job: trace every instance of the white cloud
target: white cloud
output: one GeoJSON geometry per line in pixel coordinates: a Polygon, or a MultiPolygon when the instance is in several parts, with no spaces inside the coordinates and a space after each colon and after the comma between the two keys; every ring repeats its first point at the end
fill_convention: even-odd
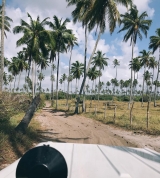
{"type": "MultiPolygon", "coordinates": [[[[63,20],[68,17],[71,18],[71,13],[74,7],[66,8],[67,4],[65,0],[28,0],[24,1],[20,0],[14,0],[15,8],[10,6],[6,8],[7,15],[13,19],[12,28],[17,25],[20,25],[20,19],[24,19],[25,21],[29,22],[29,18],[26,16],[28,11],[34,19],[39,15],[41,20],[49,16],[51,21],[53,16],[53,15],[57,15],[59,18],[63,18],[63,20]]],[[[106,56],[110,58],[109,62],[109,66],[105,68],[102,78],[102,80],[107,81],[115,77],[115,70],[113,67],[113,59],[117,58],[120,62],[120,66],[118,68],[118,79],[122,79],[126,80],[130,78],[130,70],[128,66],[129,62],[131,59],[131,47],[129,43],[122,43],[118,38],[112,43],[106,43],[105,39],[100,39],[97,49],[102,50],[103,53],[106,53],[106,56]],[[112,56],[107,55],[112,53],[112,56]],[[121,52],[121,54],[118,53],[121,52]]],[[[78,39],[79,47],[74,48],[72,56],[72,62],[75,62],[77,60],[83,63],[84,59],[84,46],[85,42],[84,29],[82,28],[80,23],[74,24],[71,21],[67,26],[68,28],[73,29],[74,34],[78,39]]],[[[21,49],[16,47],[16,42],[23,34],[14,35],[13,33],[7,33],[8,38],[5,41],[5,56],[9,58],[9,59],[17,54],[21,49]]],[[[154,14],[154,9],[150,8],[149,4],[151,0],[134,0],[134,1],[138,8],[140,12],[147,11],[150,17],[152,18],[154,14]]],[[[60,68],[60,72],[59,77],[64,73],[68,74],[68,66],[70,55],[70,53],[65,53],[60,56],[61,57],[60,68]]],[[[94,35],[94,30],[88,36],[88,50],[87,61],[90,56],[94,47],[96,41],[96,37],[94,35]]],[[[45,88],[49,88],[48,85],[50,85],[50,67],[44,73],[45,79],[42,83],[45,88]]],[[[134,56],[138,56],[138,48],[136,45],[134,52],[134,56]]],[[[119,7],[121,13],[124,13],[126,11],[123,7],[119,7]]],[[[75,80],[72,84],[75,85],[75,80]]],[[[79,83],[81,84],[82,78],[79,83]]],[[[108,24],[106,28],[108,29],[108,24]]],[[[56,77],[56,71],[55,74],[56,77]]]]}
{"type": "MultiPolygon", "coordinates": [[[[148,5],[151,3],[151,0],[133,0],[133,2],[137,7],[137,8],[139,11],[141,13],[145,11],[146,11],[149,17],[152,18],[154,16],[154,12],[155,12],[154,8],[152,8],[148,5]]],[[[118,8],[121,14],[123,14],[128,10],[126,8],[122,6],[118,6],[118,8]]]]}

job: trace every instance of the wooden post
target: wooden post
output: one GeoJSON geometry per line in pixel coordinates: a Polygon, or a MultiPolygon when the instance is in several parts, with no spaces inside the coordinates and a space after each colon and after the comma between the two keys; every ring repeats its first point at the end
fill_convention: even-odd
{"type": "Polygon", "coordinates": [[[95,115],[97,115],[97,105],[95,105],[95,115]]]}
{"type": "Polygon", "coordinates": [[[115,124],[116,116],[116,110],[117,106],[115,104],[114,113],[114,122],[115,124]]]}
{"type": "Polygon", "coordinates": [[[132,112],[134,104],[134,103],[133,101],[132,106],[130,110],[130,124],[132,127],[132,112]]]}
{"type": "Polygon", "coordinates": [[[149,127],[149,114],[150,102],[148,102],[147,109],[147,130],[149,127]]]}
{"type": "Polygon", "coordinates": [[[104,118],[106,121],[106,112],[107,108],[107,104],[106,102],[105,107],[104,118]]]}

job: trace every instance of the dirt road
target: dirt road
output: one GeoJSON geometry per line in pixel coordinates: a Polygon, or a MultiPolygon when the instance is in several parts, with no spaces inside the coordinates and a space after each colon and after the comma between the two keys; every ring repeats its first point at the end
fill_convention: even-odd
{"type": "Polygon", "coordinates": [[[64,112],[55,112],[47,105],[42,111],[41,113],[36,114],[36,115],[35,119],[38,120],[41,124],[43,128],[43,130],[38,131],[40,135],[40,141],[51,141],[58,142],[75,143],[98,144],[111,145],[116,146],[139,147],[147,147],[155,150],[159,152],[160,152],[160,136],[156,137],[145,135],[140,134],[142,133],[135,133],[131,131],[125,131],[121,129],[115,128],[111,126],[105,125],[97,121],[91,119],[76,115],[71,116],[67,116],[64,112]]]}

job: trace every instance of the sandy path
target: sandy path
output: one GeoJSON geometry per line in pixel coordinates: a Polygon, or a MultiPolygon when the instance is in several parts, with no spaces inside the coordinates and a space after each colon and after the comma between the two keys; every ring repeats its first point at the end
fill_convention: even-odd
{"type": "Polygon", "coordinates": [[[36,114],[36,115],[35,119],[39,121],[43,127],[43,130],[39,131],[40,135],[40,141],[52,141],[56,142],[77,143],[100,144],[118,146],[125,146],[132,147],[130,146],[139,147],[147,147],[155,150],[160,152],[160,136],[156,137],[134,133],[131,131],[125,131],[121,129],[115,128],[111,126],[105,125],[97,121],[91,119],[76,115],[70,116],[65,116],[67,115],[63,112],[53,112],[51,108],[48,107],[50,106],[46,106],[42,111],[41,113],[36,114]]]}

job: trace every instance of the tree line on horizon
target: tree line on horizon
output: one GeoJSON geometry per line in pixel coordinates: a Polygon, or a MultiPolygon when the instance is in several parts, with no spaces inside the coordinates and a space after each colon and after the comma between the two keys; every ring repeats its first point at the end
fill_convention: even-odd
{"type": "MultiPolygon", "coordinates": [[[[72,13],[73,21],[74,23],[81,22],[85,32],[85,40],[84,63],[77,61],[72,64],[72,52],[74,47],[78,46],[77,39],[72,29],[68,29],[66,24],[71,21],[67,18],[64,20],[54,16],[51,22],[48,17],[40,21],[39,15],[35,21],[28,12],[29,23],[21,19],[20,25],[13,28],[13,33],[16,34],[22,33],[22,37],[16,42],[17,46],[26,45],[17,55],[18,56],[12,58],[10,62],[1,55],[1,74],[3,71],[3,77],[0,81],[0,86],[13,82],[13,75],[16,82],[16,76],[19,75],[17,90],[19,89],[19,84],[22,71],[26,71],[25,83],[23,86],[24,90],[31,89],[33,98],[34,98],[37,87],[37,80],[39,91],[42,91],[41,83],[44,78],[43,70],[50,66],[51,70],[51,89],[52,107],[53,105],[53,83],[55,80],[54,73],[56,70],[56,110],[58,107],[58,99],[59,83],[61,84],[67,80],[66,103],[68,106],[68,99],[71,92],[70,86],[74,78],[76,81],[76,89],[77,99],[75,113],[77,112],[78,105],[80,101],[80,97],[83,92],[83,108],[85,108],[85,97],[86,93],[89,94],[89,85],[87,83],[86,78],[92,81],[92,87],[90,90],[90,94],[98,92],[98,101],[100,93],[106,93],[114,95],[126,93],[130,95],[129,104],[133,102],[138,80],[136,77],[140,69],[144,68],[143,81],[140,85],[142,89],[140,93],[142,96],[142,106],[143,104],[143,96],[147,94],[150,98],[154,100],[154,106],[156,106],[157,89],[159,86],[159,68],[160,56],[157,61],[153,55],[158,48],[160,51],[160,27],[156,31],[156,35],[150,37],[149,49],[153,52],[146,50],[141,51],[139,56],[134,56],[133,53],[138,38],[142,41],[143,35],[147,38],[147,34],[152,22],[152,20],[147,19],[148,15],[146,11],[140,14],[137,8],[133,3],[132,0],[113,0],[108,2],[100,0],[65,0],[68,2],[68,6],[74,5],[75,7],[72,13]],[[123,41],[126,42],[130,40],[132,54],[131,59],[129,62],[129,67],[131,70],[131,78],[123,82],[122,78],[119,82],[117,79],[117,68],[121,62],[114,58],[113,64],[116,69],[114,78],[107,82],[107,89],[103,88],[105,82],[101,81],[100,77],[101,77],[105,66],[108,66],[108,59],[97,46],[101,36],[105,31],[107,22],[109,25],[109,30],[112,35],[118,22],[121,28],[118,33],[124,31],[125,33],[123,41]],[[65,73],[59,79],[59,66],[61,53],[65,53],[70,52],[68,77],[65,73]],[[92,53],[87,64],[86,62],[87,54],[87,36],[96,26],[97,39],[92,53]],[[117,8],[118,3],[129,9],[125,14],[120,14],[117,8]],[[6,68],[8,64],[9,75],[4,72],[3,64],[6,68]],[[156,79],[154,82],[154,70],[157,69],[156,79]],[[83,79],[82,84],[78,85],[80,77],[83,79]],[[121,88],[121,93],[116,89],[121,88]],[[98,84],[95,82],[98,77],[98,84]],[[48,25],[49,30],[45,29],[48,25]],[[112,89],[109,88],[112,84],[112,89]],[[93,90],[93,85],[95,86],[93,90]]],[[[10,31],[10,23],[12,20],[8,16],[4,16],[4,27],[5,31],[1,35],[4,36],[6,31],[10,31]]],[[[3,9],[2,7],[0,13],[1,14],[0,18],[3,19],[3,9]]],[[[3,20],[0,27],[3,27],[3,20]]],[[[2,86],[0,89],[2,92],[2,86]]]]}

